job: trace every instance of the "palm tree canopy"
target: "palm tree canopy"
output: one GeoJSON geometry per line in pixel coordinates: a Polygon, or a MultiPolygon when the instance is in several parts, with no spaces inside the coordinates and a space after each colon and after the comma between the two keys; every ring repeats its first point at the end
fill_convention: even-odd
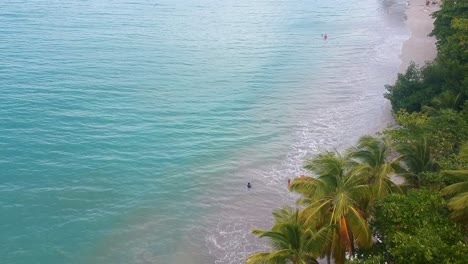
{"type": "Polygon", "coordinates": [[[403,163],[406,170],[407,171],[399,174],[404,177],[407,185],[414,186],[418,188],[421,184],[422,179],[421,175],[426,172],[433,172],[436,170],[437,166],[435,162],[432,157],[430,148],[425,137],[421,141],[415,142],[409,142],[406,144],[400,144],[397,148],[402,155],[400,159],[403,163]]]}
{"type": "Polygon", "coordinates": [[[420,142],[414,142],[407,144],[400,145],[398,148],[399,151],[402,155],[401,159],[407,167],[410,173],[417,174],[422,173],[420,172],[434,171],[435,167],[435,164],[431,157],[431,152],[428,144],[425,138],[420,142]]]}
{"type": "Polygon", "coordinates": [[[336,263],[344,263],[345,252],[353,250],[355,241],[359,246],[366,247],[370,247],[371,243],[371,234],[367,220],[364,213],[360,208],[361,202],[366,201],[369,197],[369,188],[362,176],[363,167],[357,166],[355,162],[349,158],[349,155],[342,155],[336,152],[327,152],[318,155],[307,163],[306,168],[315,174],[318,178],[307,177],[295,179],[290,186],[290,189],[303,195],[303,198],[299,199],[298,203],[305,206],[301,214],[305,220],[305,224],[318,228],[325,225],[332,227],[328,233],[329,238],[332,242],[331,247],[327,252],[333,254],[336,263]]]}
{"type": "Polygon", "coordinates": [[[400,157],[396,157],[396,158],[387,162],[387,158],[390,154],[390,143],[388,140],[369,136],[364,136],[360,138],[356,147],[351,149],[348,155],[362,167],[363,174],[370,186],[373,198],[381,198],[395,191],[399,191],[399,189],[389,176],[403,170],[399,165],[399,161],[400,157]]]}
{"type": "Polygon", "coordinates": [[[284,264],[288,261],[299,264],[316,263],[316,258],[322,250],[322,248],[328,244],[326,235],[327,229],[326,227],[316,231],[306,227],[300,217],[299,210],[286,207],[285,208],[274,210],[273,214],[275,223],[271,230],[252,229],[252,232],[262,238],[268,238],[273,251],[256,253],[250,256],[246,260],[246,264],[261,264],[265,263],[272,264],[279,263],[284,264]]]}
{"type": "Polygon", "coordinates": [[[389,151],[389,147],[388,142],[382,139],[378,139],[374,137],[370,136],[364,136],[359,139],[357,146],[351,150],[350,156],[353,158],[356,158],[362,162],[374,168],[379,168],[382,164],[386,163],[386,159],[389,151]]]}

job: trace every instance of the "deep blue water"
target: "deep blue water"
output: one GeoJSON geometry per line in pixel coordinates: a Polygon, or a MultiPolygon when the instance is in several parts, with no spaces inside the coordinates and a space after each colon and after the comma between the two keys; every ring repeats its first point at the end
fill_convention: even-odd
{"type": "Polygon", "coordinates": [[[404,23],[404,1],[378,0],[349,1],[289,0],[168,0],[22,1],[2,0],[0,7],[0,263],[238,263],[251,252],[264,248],[262,243],[248,234],[251,227],[269,227],[271,208],[294,201],[284,188],[286,180],[301,174],[304,159],[322,149],[348,146],[362,134],[374,132],[385,125],[389,113],[383,98],[384,84],[391,82],[398,70],[400,45],[408,36],[404,23]],[[255,186],[249,191],[244,187],[248,180],[255,186]],[[321,36],[326,33],[329,37],[326,42],[321,36]]]}

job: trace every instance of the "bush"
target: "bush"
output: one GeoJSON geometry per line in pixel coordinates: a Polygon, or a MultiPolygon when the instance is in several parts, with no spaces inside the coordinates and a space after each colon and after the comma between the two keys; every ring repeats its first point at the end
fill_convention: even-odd
{"type": "Polygon", "coordinates": [[[373,255],[381,255],[385,257],[386,261],[400,263],[467,263],[468,253],[468,248],[463,239],[463,234],[460,227],[448,218],[448,211],[446,203],[439,193],[429,190],[412,190],[407,195],[395,194],[388,196],[376,205],[375,214],[375,218],[372,224],[376,237],[381,241],[380,246],[373,247],[375,251],[380,249],[380,252],[373,252],[373,255]]]}

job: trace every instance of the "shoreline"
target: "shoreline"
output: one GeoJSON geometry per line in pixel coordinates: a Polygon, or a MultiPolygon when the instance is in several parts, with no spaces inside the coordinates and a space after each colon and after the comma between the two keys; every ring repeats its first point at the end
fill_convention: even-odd
{"type": "MultiPolygon", "coordinates": [[[[440,4],[425,6],[425,0],[408,0],[408,4],[405,11],[406,19],[405,24],[411,36],[403,42],[399,56],[401,62],[398,69],[398,73],[405,73],[411,62],[413,62],[422,67],[425,63],[433,61],[437,55],[436,38],[428,35],[433,31],[435,18],[434,20],[430,14],[440,9],[440,4]]],[[[383,123],[385,124],[377,131],[382,131],[387,127],[395,124],[392,112],[392,107],[389,101],[387,100],[384,106],[383,123]]],[[[393,83],[398,79],[395,75],[393,83]]]]}
{"type": "MultiPolygon", "coordinates": [[[[408,31],[409,35],[408,39],[404,40],[398,55],[400,62],[397,73],[388,84],[394,84],[398,78],[398,74],[404,74],[409,66],[411,62],[413,62],[420,67],[433,61],[437,56],[438,51],[436,43],[437,41],[435,37],[429,35],[434,28],[434,18],[432,18],[432,14],[440,9],[440,1],[436,4],[430,4],[426,8],[425,4],[425,0],[407,0],[407,5],[404,11],[405,17],[405,26],[408,31]]],[[[379,123],[380,123],[372,133],[375,134],[395,125],[396,125],[393,114],[391,104],[389,100],[385,100],[382,106],[382,111],[379,123]]]]}
{"type": "MultiPolygon", "coordinates": [[[[405,73],[411,62],[413,62],[420,66],[435,59],[437,55],[436,38],[428,35],[433,31],[435,18],[434,20],[430,14],[440,9],[439,4],[431,5],[428,7],[425,6],[424,0],[408,0],[409,4],[405,12],[406,16],[406,25],[410,33],[410,37],[405,41],[403,43],[400,54],[400,58],[401,62],[398,70],[399,74],[405,73]]],[[[393,117],[392,108],[390,101],[386,101],[385,110],[390,117],[390,121],[386,122],[387,126],[396,124],[393,117]]],[[[402,184],[404,180],[396,176],[390,177],[395,184],[402,184]]],[[[397,78],[395,75],[395,82],[397,78]]]]}
{"type": "MultiPolygon", "coordinates": [[[[399,54],[400,63],[398,67],[398,73],[404,73],[412,61],[413,62],[422,67],[426,62],[432,62],[437,56],[437,49],[435,37],[428,36],[432,31],[434,27],[434,20],[431,15],[434,12],[440,9],[439,4],[433,5],[432,4],[428,7],[425,6],[425,0],[408,0],[409,4],[406,8],[405,12],[406,18],[405,23],[406,27],[409,32],[409,38],[403,41],[399,54]]],[[[372,133],[377,133],[382,131],[390,125],[395,123],[392,112],[392,107],[388,99],[383,107],[383,112],[380,120],[381,124],[372,133]]],[[[395,176],[392,177],[392,181],[398,184],[403,183],[403,179],[395,176]]],[[[325,258],[317,259],[318,263],[323,264],[328,263],[325,258]]],[[[397,74],[392,78],[394,83],[397,79],[397,74]]]]}
{"type": "Polygon", "coordinates": [[[440,9],[439,4],[425,6],[425,0],[408,0],[409,5],[407,6],[406,15],[406,23],[411,35],[409,39],[404,42],[401,50],[400,57],[401,63],[399,69],[399,73],[404,73],[412,61],[418,65],[423,66],[426,62],[434,60],[437,55],[436,41],[435,37],[428,36],[432,31],[434,27],[434,20],[431,15],[434,12],[440,9]]]}

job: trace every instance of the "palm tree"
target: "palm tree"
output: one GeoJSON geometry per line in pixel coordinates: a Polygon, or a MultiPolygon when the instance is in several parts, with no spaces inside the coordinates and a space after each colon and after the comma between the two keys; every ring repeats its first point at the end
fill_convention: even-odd
{"type": "MultiPolygon", "coordinates": [[[[465,224],[468,223],[468,170],[466,167],[458,170],[442,171],[442,173],[458,178],[460,182],[453,184],[446,187],[441,190],[442,194],[447,195],[455,195],[449,201],[447,205],[452,211],[451,216],[452,218],[465,224]]],[[[459,154],[459,158],[467,164],[468,164],[468,143],[465,143],[462,147],[459,154]]]]}
{"type": "Polygon", "coordinates": [[[299,210],[286,207],[272,212],[275,219],[275,223],[271,230],[267,230],[253,229],[252,232],[261,238],[265,237],[269,239],[274,252],[261,252],[250,255],[246,260],[246,264],[285,264],[290,262],[294,264],[302,264],[317,263],[316,258],[322,250],[322,248],[328,244],[326,234],[327,228],[323,228],[315,232],[310,228],[306,228],[301,220],[299,210]]]}
{"type": "Polygon", "coordinates": [[[464,102],[460,99],[462,99],[462,93],[456,94],[450,90],[446,90],[446,91],[440,94],[434,98],[431,102],[431,106],[423,106],[421,110],[429,115],[436,115],[440,114],[440,110],[446,109],[450,109],[457,110],[460,106],[460,104],[464,102]]]}
{"type": "Polygon", "coordinates": [[[362,168],[358,166],[348,157],[335,152],[326,152],[317,156],[305,165],[306,168],[316,174],[318,178],[307,177],[295,179],[291,184],[290,189],[303,195],[303,198],[299,199],[298,203],[305,206],[301,213],[303,216],[307,225],[317,228],[328,226],[330,227],[327,234],[331,243],[320,256],[327,256],[328,260],[332,255],[336,263],[344,263],[346,252],[354,253],[355,243],[360,246],[367,248],[371,246],[371,234],[365,214],[360,205],[368,200],[369,189],[365,181],[362,176],[362,168]]]}
{"type": "Polygon", "coordinates": [[[388,161],[387,158],[390,154],[391,149],[389,140],[384,139],[380,139],[369,136],[364,136],[360,138],[356,147],[352,148],[349,154],[351,158],[356,160],[362,168],[368,183],[371,189],[371,197],[374,199],[383,197],[394,191],[399,191],[398,186],[390,179],[390,175],[394,174],[402,170],[398,163],[400,158],[400,156],[388,161]]]}
{"type": "Polygon", "coordinates": [[[436,168],[436,164],[432,158],[430,149],[426,139],[425,138],[419,142],[410,142],[407,144],[402,144],[398,146],[398,150],[402,155],[400,159],[403,161],[405,166],[408,172],[400,174],[406,179],[407,183],[414,186],[419,187],[421,183],[421,179],[420,177],[422,172],[433,172],[436,168]]]}

